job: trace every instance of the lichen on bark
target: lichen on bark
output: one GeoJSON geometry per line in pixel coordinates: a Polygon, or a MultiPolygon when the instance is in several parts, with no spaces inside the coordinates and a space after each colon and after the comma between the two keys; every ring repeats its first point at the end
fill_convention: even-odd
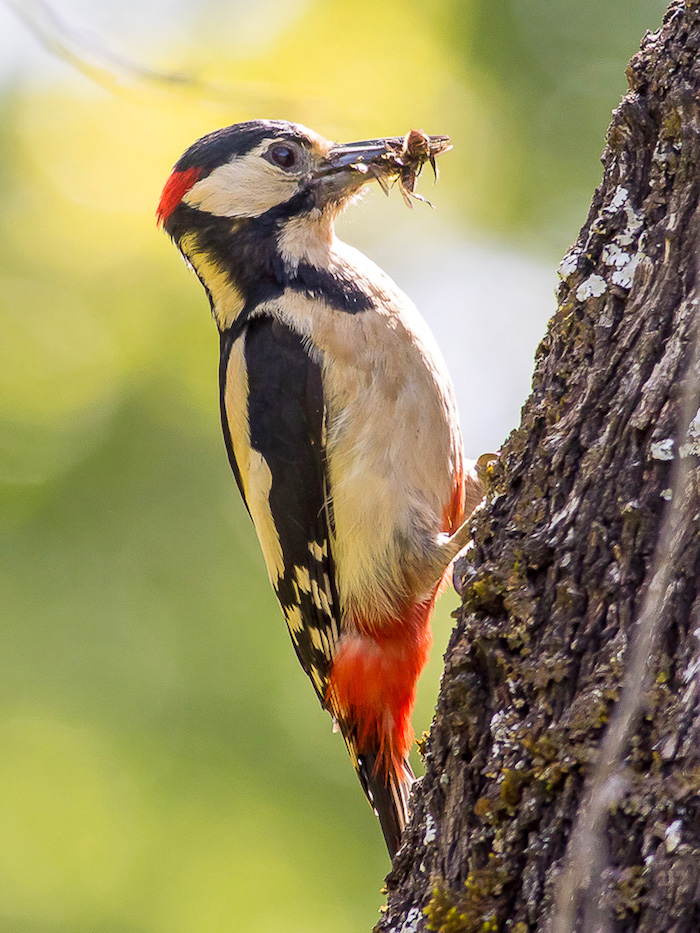
{"type": "Polygon", "coordinates": [[[558,308],[537,353],[532,393],[498,463],[490,467],[487,505],[474,518],[474,545],[458,568],[464,601],[449,647],[436,715],[425,749],[426,774],[414,795],[414,815],[388,881],[388,907],[376,929],[382,933],[505,931],[547,931],[572,829],[619,694],[672,493],[688,505],[674,542],[670,580],[662,601],[648,682],[622,757],[619,790],[608,807],[600,836],[606,855],[600,877],[589,880],[606,930],[675,933],[700,930],[700,714],[698,644],[700,547],[697,460],[700,421],[684,414],[684,387],[699,385],[693,355],[700,246],[700,2],[673,0],[660,30],[646,35],[627,72],[629,91],[613,115],[603,156],[604,175],[579,238],[561,264],[558,308]],[[681,488],[671,491],[675,457],[691,457],[681,488]]]}

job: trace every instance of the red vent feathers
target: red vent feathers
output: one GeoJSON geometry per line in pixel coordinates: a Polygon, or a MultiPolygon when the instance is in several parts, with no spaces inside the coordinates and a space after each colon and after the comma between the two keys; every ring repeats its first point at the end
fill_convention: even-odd
{"type": "Polygon", "coordinates": [[[158,225],[165,225],[172,213],[179,204],[186,193],[198,180],[202,173],[202,168],[193,167],[180,171],[173,171],[163,189],[156,213],[158,225]]]}
{"type": "Polygon", "coordinates": [[[327,698],[335,715],[339,716],[354,736],[358,754],[373,753],[377,755],[377,770],[387,775],[394,771],[401,776],[404,772],[404,761],[408,755],[413,737],[410,716],[415,700],[416,681],[429,656],[432,635],[429,624],[437,593],[422,603],[406,606],[396,617],[383,620],[383,625],[363,625],[356,618],[358,633],[343,634],[331,671],[327,698]]]}

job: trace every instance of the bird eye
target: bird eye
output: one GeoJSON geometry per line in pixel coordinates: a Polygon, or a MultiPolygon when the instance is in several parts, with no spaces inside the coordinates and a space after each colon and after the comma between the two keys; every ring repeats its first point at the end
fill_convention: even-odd
{"type": "Polygon", "coordinates": [[[277,165],[286,169],[290,168],[296,163],[296,155],[293,149],[285,145],[276,145],[270,150],[269,154],[272,161],[277,165]]]}

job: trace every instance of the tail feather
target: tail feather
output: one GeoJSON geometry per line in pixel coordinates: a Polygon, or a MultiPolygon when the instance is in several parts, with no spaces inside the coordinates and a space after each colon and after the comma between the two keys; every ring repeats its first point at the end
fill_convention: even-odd
{"type": "Polygon", "coordinates": [[[401,835],[408,820],[408,798],[415,778],[407,758],[403,764],[402,774],[393,769],[387,774],[378,759],[378,754],[364,753],[357,758],[358,774],[365,793],[379,820],[390,856],[393,859],[400,846],[401,835]]]}

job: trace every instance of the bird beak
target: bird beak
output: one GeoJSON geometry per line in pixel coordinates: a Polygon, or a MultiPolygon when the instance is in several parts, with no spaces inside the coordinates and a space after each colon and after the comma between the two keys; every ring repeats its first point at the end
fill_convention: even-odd
{"type": "Polygon", "coordinates": [[[377,180],[384,189],[388,180],[400,174],[403,167],[411,162],[415,168],[427,161],[433,163],[436,156],[452,147],[448,136],[423,136],[427,146],[423,155],[411,159],[406,149],[406,137],[392,137],[339,144],[331,148],[318,175],[318,179],[329,201],[352,194],[369,181],[377,180]]]}
{"type": "MultiPolygon", "coordinates": [[[[330,170],[356,169],[361,166],[373,165],[378,166],[388,159],[390,160],[401,156],[405,141],[403,137],[386,138],[362,141],[334,146],[330,151],[327,158],[330,170]]],[[[434,157],[450,148],[450,139],[446,136],[428,136],[427,138],[430,154],[434,157]]]]}

